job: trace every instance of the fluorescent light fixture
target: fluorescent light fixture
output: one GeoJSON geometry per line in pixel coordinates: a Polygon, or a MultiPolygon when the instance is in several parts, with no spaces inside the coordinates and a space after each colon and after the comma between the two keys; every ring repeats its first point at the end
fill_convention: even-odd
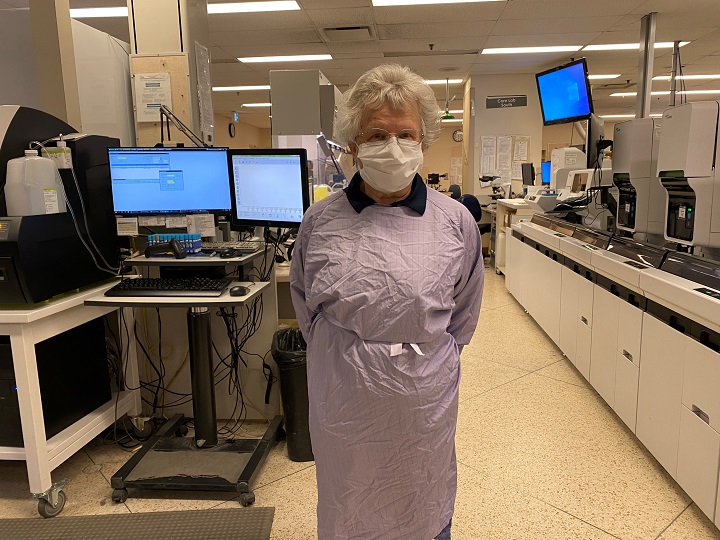
{"type": "Polygon", "coordinates": [[[207,8],[208,14],[244,13],[257,12],[283,11],[300,10],[300,6],[293,0],[289,1],[276,1],[254,2],[230,3],[208,3],[207,8]]]}
{"type": "Polygon", "coordinates": [[[654,114],[650,114],[649,117],[658,118],[664,117],[662,113],[652,113],[654,114]]]}
{"type": "Polygon", "coordinates": [[[688,90],[676,92],[679,94],[686,95],[692,95],[715,94],[720,94],[720,89],[715,89],[711,90],[688,90]]]}
{"type": "Polygon", "coordinates": [[[267,102],[268,103],[244,103],[243,102],[242,107],[271,107],[271,103],[267,102]]]}
{"type": "Polygon", "coordinates": [[[487,48],[482,50],[481,54],[513,54],[536,53],[548,53],[571,52],[575,52],[581,49],[583,46],[542,46],[540,47],[520,47],[498,48],[487,48]]]}
{"type": "Polygon", "coordinates": [[[217,92],[228,91],[242,91],[265,90],[270,90],[270,85],[256,85],[252,86],[224,86],[212,87],[212,90],[217,92]]]}
{"type": "Polygon", "coordinates": [[[372,5],[375,7],[400,6],[419,5],[443,4],[464,3],[474,3],[498,1],[505,1],[503,0],[372,0],[372,5]]]}
{"type": "Polygon", "coordinates": [[[119,17],[128,17],[128,10],[127,6],[121,6],[119,7],[91,8],[80,8],[70,9],[70,17],[75,19],[86,18],[96,18],[119,17]]]}
{"type": "Polygon", "coordinates": [[[637,116],[634,114],[608,114],[606,115],[600,115],[601,118],[613,119],[634,118],[637,116]]]}
{"type": "Polygon", "coordinates": [[[588,75],[588,78],[591,80],[615,79],[620,77],[620,74],[602,74],[598,75],[588,75]]]}
{"type": "MultiPolygon", "coordinates": [[[[451,114],[461,114],[465,111],[461,110],[450,110],[446,112],[448,112],[451,114]]],[[[444,110],[440,110],[439,113],[440,114],[444,114],[445,112],[444,110]]]]}
{"type": "MultiPolygon", "coordinates": [[[[704,74],[702,75],[680,75],[676,76],[676,80],[705,80],[720,79],[720,74],[704,74]]],[[[671,81],[671,75],[667,75],[665,76],[657,76],[653,77],[653,80],[658,80],[671,81]]]]}
{"type": "Polygon", "coordinates": [[[464,120],[460,119],[442,119],[441,122],[444,123],[454,123],[461,122],[464,120]]]}
{"type": "Polygon", "coordinates": [[[245,63],[255,63],[278,62],[310,61],[331,60],[334,58],[329,54],[319,54],[315,55],[299,55],[277,56],[251,57],[244,57],[238,58],[239,61],[245,63]]]}
{"type": "MultiPolygon", "coordinates": [[[[623,50],[639,50],[641,44],[637,43],[627,43],[623,44],[604,44],[590,45],[583,47],[582,51],[600,51],[623,50]]],[[[673,48],[674,44],[673,42],[658,42],[653,45],[655,49],[673,48]]],[[[680,47],[684,46],[690,43],[686,41],[684,42],[680,42],[680,47]]]]}
{"type": "Polygon", "coordinates": [[[429,85],[435,85],[446,84],[446,82],[449,84],[459,84],[463,82],[463,79],[453,79],[445,80],[447,79],[443,79],[439,80],[425,80],[424,82],[429,85]]]}
{"type": "MultiPolygon", "coordinates": [[[[620,93],[616,93],[610,94],[610,97],[630,97],[637,96],[637,92],[622,92],[620,93]]],[[[667,91],[653,91],[652,90],[651,95],[670,95],[670,91],[669,90],[667,91]]]]}

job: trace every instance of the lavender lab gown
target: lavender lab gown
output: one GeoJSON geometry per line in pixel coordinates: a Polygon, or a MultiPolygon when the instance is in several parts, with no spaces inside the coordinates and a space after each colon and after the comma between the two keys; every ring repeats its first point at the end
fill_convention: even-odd
{"type": "Polygon", "coordinates": [[[383,539],[429,540],[439,533],[452,517],[456,490],[455,433],[457,414],[461,348],[471,340],[480,310],[484,273],[478,227],[470,214],[461,204],[433,190],[428,190],[426,211],[422,216],[407,207],[374,204],[356,214],[344,193],[336,193],[313,205],[305,216],[295,245],[291,271],[291,293],[299,325],[308,343],[307,357],[310,429],[318,484],[318,536],[320,540],[383,539]],[[424,355],[419,355],[411,344],[415,344],[424,355]]]}

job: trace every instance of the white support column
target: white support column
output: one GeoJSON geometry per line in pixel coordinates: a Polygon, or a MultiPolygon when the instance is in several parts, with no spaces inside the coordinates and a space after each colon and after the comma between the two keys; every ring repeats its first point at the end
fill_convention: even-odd
{"type": "Polygon", "coordinates": [[[642,18],[638,67],[638,76],[636,106],[636,118],[644,118],[648,117],[650,113],[651,97],[651,84],[653,73],[655,36],[656,32],[657,16],[657,12],[652,12],[642,18]]]}
{"type": "Polygon", "coordinates": [[[66,122],[79,131],[82,131],[80,107],[75,59],[69,11],[69,0],[30,0],[30,12],[33,40],[33,46],[36,62],[40,104],[42,109],[66,122]]]}

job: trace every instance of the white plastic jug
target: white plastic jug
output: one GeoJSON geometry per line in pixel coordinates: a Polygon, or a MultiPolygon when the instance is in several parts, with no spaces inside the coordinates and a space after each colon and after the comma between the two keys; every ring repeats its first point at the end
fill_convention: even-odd
{"type": "Polygon", "coordinates": [[[50,214],[66,212],[66,206],[64,188],[57,172],[56,166],[51,159],[38,156],[37,150],[26,150],[24,157],[8,160],[6,183],[4,188],[8,216],[24,216],[50,214]]]}

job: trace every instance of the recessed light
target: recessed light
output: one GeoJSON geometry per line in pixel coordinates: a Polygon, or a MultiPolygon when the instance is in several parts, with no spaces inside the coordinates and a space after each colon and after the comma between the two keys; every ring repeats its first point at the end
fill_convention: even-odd
{"type": "Polygon", "coordinates": [[[420,5],[442,4],[463,3],[474,3],[498,1],[506,1],[504,0],[372,0],[373,7],[399,6],[420,5]]]}
{"type": "Polygon", "coordinates": [[[330,60],[334,58],[329,54],[319,54],[315,55],[299,55],[277,56],[251,57],[244,57],[238,58],[239,61],[245,63],[254,63],[277,62],[313,61],[330,60]]]}
{"type": "Polygon", "coordinates": [[[267,102],[268,103],[244,103],[243,102],[242,107],[271,107],[271,103],[267,102]]]}
{"type": "Polygon", "coordinates": [[[425,80],[424,82],[429,85],[434,85],[447,84],[445,83],[452,84],[459,84],[463,82],[463,79],[442,79],[440,80],[425,80]]]}
{"type": "MultiPolygon", "coordinates": [[[[451,114],[461,114],[465,111],[461,110],[450,110],[446,112],[449,112],[451,114]]],[[[441,110],[437,112],[440,114],[444,114],[445,112],[444,110],[441,110]]]]}
{"type": "Polygon", "coordinates": [[[224,86],[212,87],[212,90],[217,92],[226,91],[242,91],[265,90],[270,90],[270,85],[256,85],[252,86],[224,86]]]}
{"type": "Polygon", "coordinates": [[[70,9],[70,17],[75,19],[86,18],[122,17],[128,17],[128,10],[127,6],[121,6],[119,7],[91,8],[80,8],[70,9]]]}
{"type": "Polygon", "coordinates": [[[655,114],[650,114],[649,117],[658,118],[664,117],[662,113],[653,113],[655,114]]]}
{"type": "Polygon", "coordinates": [[[600,115],[601,118],[614,119],[630,118],[634,118],[637,116],[634,114],[609,114],[605,115],[600,115]]]}
{"type": "Polygon", "coordinates": [[[574,52],[580,50],[583,46],[542,46],[540,47],[520,47],[498,48],[487,48],[482,50],[481,54],[513,54],[536,53],[574,52]]]}
{"type": "MultiPolygon", "coordinates": [[[[583,47],[582,51],[600,51],[623,50],[639,50],[641,44],[637,43],[627,43],[623,44],[602,44],[590,45],[583,47]]],[[[658,42],[654,44],[654,49],[673,48],[674,44],[673,42],[658,42]]],[[[686,41],[679,44],[681,47],[691,43],[686,41]]]]}
{"type": "Polygon", "coordinates": [[[600,74],[598,75],[590,75],[589,74],[588,79],[592,80],[611,79],[619,78],[621,74],[600,74]]]}
{"type": "MultiPolygon", "coordinates": [[[[616,93],[610,94],[610,97],[630,97],[637,96],[637,92],[622,92],[620,93],[616,93]]],[[[652,90],[651,95],[670,95],[670,91],[653,91],[652,90]]]]}
{"type": "Polygon", "coordinates": [[[691,95],[714,94],[720,94],[720,89],[713,89],[711,90],[686,90],[677,92],[678,94],[687,95],[691,95]]]}
{"type": "MultiPolygon", "coordinates": [[[[720,79],[720,74],[704,74],[702,75],[681,75],[675,76],[676,80],[703,80],[720,79]]],[[[667,75],[665,76],[657,76],[653,77],[653,80],[658,80],[671,81],[671,75],[667,75]]]]}
{"type": "Polygon", "coordinates": [[[242,13],[257,12],[283,11],[300,10],[300,6],[293,0],[288,1],[276,1],[254,2],[230,3],[208,3],[207,8],[208,14],[242,13]]]}
{"type": "Polygon", "coordinates": [[[441,122],[444,123],[454,123],[461,122],[464,120],[460,119],[442,119],[441,122]]]}

